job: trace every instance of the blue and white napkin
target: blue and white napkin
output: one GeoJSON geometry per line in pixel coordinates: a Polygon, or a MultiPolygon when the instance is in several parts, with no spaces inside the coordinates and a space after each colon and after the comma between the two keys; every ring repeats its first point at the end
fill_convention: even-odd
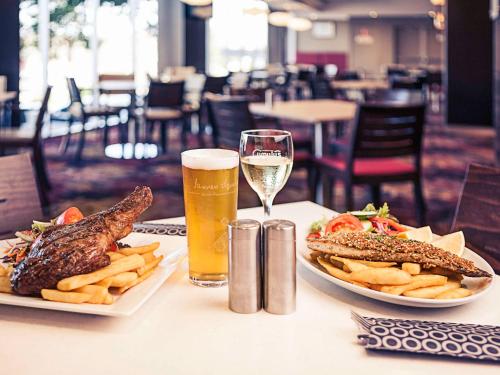
{"type": "Polygon", "coordinates": [[[500,362],[500,326],[450,323],[430,321],[377,318],[361,316],[352,311],[352,319],[358,324],[362,331],[358,336],[360,342],[366,349],[417,353],[500,362]]]}

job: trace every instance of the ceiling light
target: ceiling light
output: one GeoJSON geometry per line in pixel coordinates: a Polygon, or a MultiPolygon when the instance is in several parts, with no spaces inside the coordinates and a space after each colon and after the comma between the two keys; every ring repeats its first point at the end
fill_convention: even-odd
{"type": "Polygon", "coordinates": [[[181,0],[181,2],[191,6],[206,6],[211,4],[212,2],[212,0],[181,0]]]}
{"type": "Polygon", "coordinates": [[[310,30],[312,27],[312,23],[309,19],[300,17],[292,17],[289,21],[287,26],[291,29],[299,32],[304,31],[310,30]]]}
{"type": "Polygon", "coordinates": [[[292,17],[291,14],[284,12],[273,12],[268,15],[268,22],[272,25],[278,27],[287,27],[289,22],[292,17]]]}
{"type": "Polygon", "coordinates": [[[445,0],[431,0],[429,1],[433,4],[431,5],[438,6],[444,6],[446,2],[445,0]]]}
{"type": "Polygon", "coordinates": [[[269,10],[268,6],[264,1],[260,0],[256,0],[251,2],[248,6],[243,9],[243,13],[249,15],[257,15],[268,14],[269,10]]]}

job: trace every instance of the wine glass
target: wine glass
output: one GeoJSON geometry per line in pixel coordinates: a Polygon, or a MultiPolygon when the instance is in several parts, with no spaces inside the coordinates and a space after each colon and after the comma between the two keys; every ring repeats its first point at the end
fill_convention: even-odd
{"type": "Polygon", "coordinates": [[[268,129],[262,129],[260,130],[249,130],[241,132],[240,147],[240,154],[241,166],[246,179],[249,184],[258,195],[262,202],[264,209],[265,216],[269,218],[273,201],[276,195],[284,186],[287,181],[292,169],[293,163],[293,145],[291,133],[287,131],[268,129]]]}

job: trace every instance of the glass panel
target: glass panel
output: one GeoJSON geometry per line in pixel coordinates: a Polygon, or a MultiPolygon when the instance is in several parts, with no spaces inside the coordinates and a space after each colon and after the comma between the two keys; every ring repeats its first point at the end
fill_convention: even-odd
{"type": "Polygon", "coordinates": [[[66,77],[74,77],[80,89],[84,89],[83,96],[85,102],[91,99],[90,92],[93,80],[92,67],[92,53],[89,47],[92,29],[87,23],[92,3],[80,0],[51,0],[49,4],[50,16],[49,28],[50,32],[50,42],[48,68],[48,82],[54,86],[51,96],[55,108],[61,108],[68,104],[69,98],[66,83],[66,77]]]}
{"type": "Polygon", "coordinates": [[[21,44],[20,57],[20,104],[22,108],[33,108],[42,99],[43,91],[43,65],[42,56],[39,47],[38,33],[39,23],[38,19],[39,13],[39,6],[37,0],[21,0],[19,16],[20,22],[20,40],[21,44]]]}
{"type": "Polygon", "coordinates": [[[135,50],[136,60],[136,81],[139,92],[144,94],[147,90],[149,80],[148,75],[155,78],[158,74],[157,70],[158,66],[158,0],[138,0],[138,3],[135,20],[135,34],[136,46],[135,50]]]}
{"type": "Polygon", "coordinates": [[[267,63],[267,49],[268,39],[267,34],[268,30],[266,13],[254,14],[244,11],[253,5],[254,0],[243,0],[239,1],[229,0],[213,0],[213,17],[209,20],[208,70],[211,75],[223,75],[230,71],[249,71],[253,69],[263,69],[267,63]]]}

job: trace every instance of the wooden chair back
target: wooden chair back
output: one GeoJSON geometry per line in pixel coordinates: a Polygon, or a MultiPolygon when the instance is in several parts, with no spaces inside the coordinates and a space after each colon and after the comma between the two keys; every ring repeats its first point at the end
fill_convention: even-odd
{"type": "Polygon", "coordinates": [[[468,168],[454,218],[451,231],[463,231],[465,238],[467,247],[481,255],[493,268],[497,274],[500,274],[500,200],[500,168],[489,167],[476,164],[471,164],[468,168]]]}
{"type": "Polygon", "coordinates": [[[249,110],[249,102],[247,98],[242,97],[220,98],[212,98],[208,99],[208,105],[210,122],[213,127],[213,133],[215,146],[224,148],[235,149],[239,148],[241,131],[255,129],[255,124],[254,119],[249,110]]]}
{"type": "Polygon", "coordinates": [[[135,78],[134,74],[99,74],[98,78],[99,82],[106,81],[133,81],[136,79],[135,78]]]}
{"type": "Polygon", "coordinates": [[[335,77],[336,80],[359,80],[361,79],[360,74],[356,71],[341,71],[340,73],[339,71],[335,77]]]}
{"type": "Polygon", "coordinates": [[[36,143],[40,142],[41,138],[41,134],[43,127],[46,114],[47,113],[48,103],[50,96],[52,88],[53,87],[49,86],[46,89],[42,103],[36,118],[35,127],[34,142],[36,143]]]}
{"type": "Polygon", "coordinates": [[[71,103],[80,103],[81,105],[82,101],[80,91],[78,87],[74,78],[70,77],[66,78],[66,79],[69,92],[70,98],[71,103]]]}
{"type": "Polygon", "coordinates": [[[398,89],[379,89],[370,91],[365,94],[365,102],[388,103],[423,103],[425,99],[422,91],[418,90],[398,89]]]}
{"type": "Polygon", "coordinates": [[[206,79],[204,84],[203,91],[204,93],[223,94],[224,87],[227,85],[229,76],[216,77],[212,76],[206,76],[206,79]]]}
{"type": "Polygon", "coordinates": [[[379,158],[402,157],[414,157],[418,171],[420,164],[421,145],[426,107],[422,104],[392,104],[386,105],[365,103],[358,106],[350,150],[348,154],[348,161],[352,167],[355,158],[379,158]]]}
{"type": "Polygon", "coordinates": [[[311,91],[313,99],[332,99],[334,96],[334,91],[331,85],[330,80],[323,78],[316,78],[311,81],[310,84],[311,91]]]}
{"type": "Polygon", "coordinates": [[[12,238],[16,231],[30,228],[33,219],[42,220],[43,217],[37,185],[36,179],[34,175],[30,154],[25,153],[4,157],[0,157],[0,214],[2,218],[0,221],[0,238],[12,238]]]}
{"type": "Polygon", "coordinates": [[[162,107],[177,108],[182,106],[184,102],[184,81],[172,82],[167,83],[159,81],[150,81],[149,91],[147,97],[147,107],[162,107]]]}

